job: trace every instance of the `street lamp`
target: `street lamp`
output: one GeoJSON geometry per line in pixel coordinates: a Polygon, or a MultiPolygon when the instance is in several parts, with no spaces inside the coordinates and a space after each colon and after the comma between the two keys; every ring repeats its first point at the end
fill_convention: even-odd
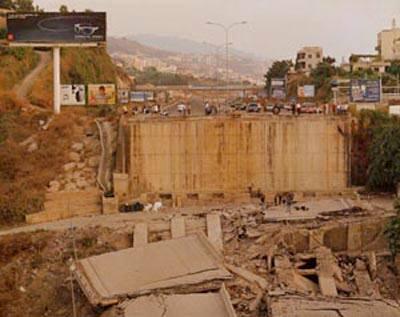
{"type": "Polygon", "coordinates": [[[209,21],[205,23],[208,25],[213,25],[219,27],[221,27],[225,32],[225,36],[226,56],[226,81],[228,86],[229,80],[229,33],[232,28],[239,25],[243,25],[247,24],[247,21],[236,22],[229,25],[224,25],[220,23],[217,23],[209,21]]]}

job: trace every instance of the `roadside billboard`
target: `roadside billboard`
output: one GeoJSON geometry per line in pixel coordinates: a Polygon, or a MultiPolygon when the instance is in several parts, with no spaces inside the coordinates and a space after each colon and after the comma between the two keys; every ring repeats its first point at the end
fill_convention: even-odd
{"type": "Polygon", "coordinates": [[[298,89],[298,97],[303,98],[314,98],[315,96],[315,86],[313,85],[305,85],[303,86],[299,86],[298,89]]]}
{"type": "Polygon", "coordinates": [[[381,80],[351,80],[350,87],[350,94],[352,102],[380,102],[381,98],[381,80]]]}
{"type": "Polygon", "coordinates": [[[125,88],[119,88],[118,91],[118,103],[121,104],[127,104],[129,103],[130,95],[130,90],[125,88]]]}
{"type": "Polygon", "coordinates": [[[72,106],[82,106],[86,105],[86,101],[85,86],[83,85],[61,85],[61,105],[72,106]]]}
{"type": "Polygon", "coordinates": [[[131,102],[140,102],[153,101],[155,100],[155,96],[154,92],[147,92],[133,91],[132,90],[130,100],[131,98],[131,102]]]}
{"type": "Polygon", "coordinates": [[[116,103],[116,96],[115,85],[113,84],[91,84],[93,85],[88,85],[88,103],[90,106],[103,105],[115,105],[116,103]]]}
{"type": "Polygon", "coordinates": [[[7,23],[8,33],[7,38],[9,42],[22,43],[98,43],[106,42],[106,13],[101,12],[68,13],[44,12],[35,12],[31,13],[7,13],[7,23]]]}
{"type": "Polygon", "coordinates": [[[282,78],[273,78],[272,80],[271,78],[270,95],[271,97],[277,99],[285,99],[286,97],[286,79],[282,78]]]}

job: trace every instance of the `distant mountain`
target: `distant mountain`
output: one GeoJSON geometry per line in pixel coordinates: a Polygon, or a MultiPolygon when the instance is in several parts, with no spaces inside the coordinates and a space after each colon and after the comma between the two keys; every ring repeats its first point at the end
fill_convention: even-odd
{"type": "MultiPolygon", "coordinates": [[[[208,43],[203,43],[196,41],[188,39],[170,36],[163,36],[152,34],[141,34],[137,35],[131,35],[126,37],[142,44],[163,50],[179,53],[194,54],[209,54],[215,51],[216,47],[215,45],[208,43]]],[[[249,53],[240,51],[241,50],[232,49],[232,53],[243,58],[259,59],[253,54],[249,53]]]]}
{"type": "Polygon", "coordinates": [[[161,58],[166,58],[170,56],[176,54],[170,52],[159,49],[158,48],[150,47],[141,44],[136,41],[125,38],[108,37],[107,42],[107,49],[110,54],[115,53],[120,53],[132,55],[141,55],[149,57],[158,58],[163,59],[161,58]]]}

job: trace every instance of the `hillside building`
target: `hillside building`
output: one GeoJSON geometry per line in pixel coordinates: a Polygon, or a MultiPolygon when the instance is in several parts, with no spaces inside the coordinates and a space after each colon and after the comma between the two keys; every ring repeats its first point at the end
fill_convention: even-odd
{"type": "Polygon", "coordinates": [[[297,53],[296,64],[296,68],[298,71],[302,71],[307,73],[311,72],[311,70],[316,68],[323,60],[323,49],[320,47],[304,47],[297,53]]]}
{"type": "Polygon", "coordinates": [[[387,61],[400,60],[400,28],[396,24],[395,18],[392,23],[392,28],[381,31],[378,35],[378,44],[376,48],[377,51],[383,61],[387,61]]]}

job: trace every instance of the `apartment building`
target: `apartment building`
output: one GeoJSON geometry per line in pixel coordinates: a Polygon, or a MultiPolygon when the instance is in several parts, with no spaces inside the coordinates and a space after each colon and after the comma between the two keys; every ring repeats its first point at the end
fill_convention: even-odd
{"type": "Polygon", "coordinates": [[[380,56],[383,61],[391,61],[400,59],[400,28],[396,26],[396,21],[394,18],[393,20],[391,29],[387,29],[382,31],[378,34],[378,44],[376,48],[380,56]]]}
{"type": "Polygon", "coordinates": [[[296,64],[296,69],[308,73],[313,69],[315,69],[318,65],[320,63],[323,61],[323,49],[320,47],[304,47],[297,53],[296,64]]]}

